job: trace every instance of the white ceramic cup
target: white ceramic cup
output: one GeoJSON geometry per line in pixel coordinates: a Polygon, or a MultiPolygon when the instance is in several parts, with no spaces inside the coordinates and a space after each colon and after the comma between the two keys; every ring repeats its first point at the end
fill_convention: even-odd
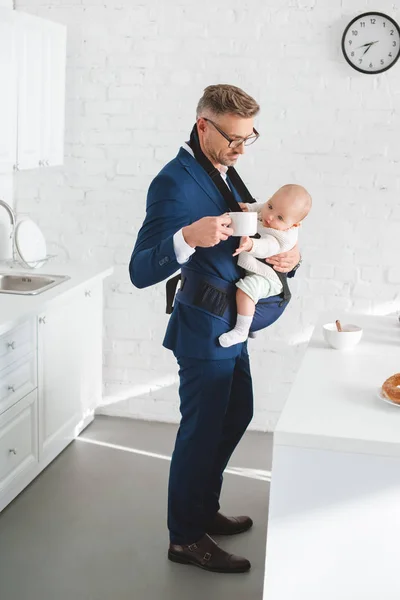
{"type": "Polygon", "coordinates": [[[257,212],[229,212],[228,215],[231,219],[230,227],[234,230],[233,236],[249,236],[254,235],[257,231],[257,212]]]}

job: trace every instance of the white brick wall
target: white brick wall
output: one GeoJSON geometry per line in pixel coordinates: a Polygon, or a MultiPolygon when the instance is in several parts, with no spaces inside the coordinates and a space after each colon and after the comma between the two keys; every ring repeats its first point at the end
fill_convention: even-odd
{"type": "Polygon", "coordinates": [[[226,81],[243,87],[261,103],[262,112],[256,125],[263,135],[241,161],[240,171],[255,196],[264,199],[286,181],[302,183],[312,192],[315,207],[301,231],[301,246],[305,263],[293,284],[293,301],[282,320],[250,342],[255,383],[256,409],[253,427],[272,430],[282,408],[318,312],[328,307],[353,308],[366,312],[394,310],[400,300],[399,240],[400,146],[398,136],[400,121],[400,64],[379,77],[361,75],[351,69],[341,56],[340,43],[343,29],[355,14],[376,8],[400,19],[400,8],[390,0],[380,0],[379,7],[367,0],[226,0],[197,2],[172,0],[138,3],[128,0],[17,0],[17,7],[68,24],[68,50],[66,159],[64,168],[18,174],[16,196],[19,210],[29,211],[41,225],[56,252],[84,261],[96,258],[115,263],[115,275],[106,290],[105,392],[115,412],[165,420],[177,420],[176,368],[172,355],[160,346],[168,317],[164,313],[164,284],[142,291],[131,288],[126,265],[144,214],[146,190],[153,176],[177,151],[193,125],[195,104],[207,84],[226,81]]]}
{"type": "MultiPolygon", "coordinates": [[[[0,172],[0,198],[5,201],[10,205],[12,205],[14,200],[13,199],[13,177],[8,173],[4,173],[0,172]]],[[[8,222],[9,219],[7,214],[3,215],[3,208],[0,215],[0,222],[8,222]]]]}

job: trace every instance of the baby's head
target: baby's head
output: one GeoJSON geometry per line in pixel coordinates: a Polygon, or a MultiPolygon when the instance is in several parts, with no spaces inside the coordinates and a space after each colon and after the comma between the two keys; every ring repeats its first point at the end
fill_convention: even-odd
{"type": "Polygon", "coordinates": [[[302,186],[294,184],[287,184],[280,188],[264,205],[261,213],[262,221],[264,226],[278,230],[287,230],[294,226],[298,226],[301,221],[307,216],[311,208],[312,202],[310,194],[302,186]]]}

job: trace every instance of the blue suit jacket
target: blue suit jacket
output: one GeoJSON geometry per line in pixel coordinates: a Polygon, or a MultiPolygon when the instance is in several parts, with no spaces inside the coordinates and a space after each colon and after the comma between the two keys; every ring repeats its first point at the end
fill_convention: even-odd
{"type": "MultiPolygon", "coordinates": [[[[137,288],[144,288],[165,280],[175,273],[180,267],[174,252],[173,237],[178,230],[206,216],[219,216],[229,210],[222,196],[205,171],[187,151],[181,148],[176,158],[169,162],[153,180],[148,191],[146,217],[138,235],[129,266],[131,281],[137,288]]],[[[218,342],[218,337],[229,329],[228,325],[222,320],[195,307],[176,302],[169,321],[163,345],[172,350],[177,357],[181,356],[205,359],[215,359],[230,358],[239,355],[242,349],[242,343],[223,349],[218,342]]],[[[229,282],[236,282],[242,275],[242,271],[237,265],[237,258],[231,256],[239,243],[239,238],[233,237],[210,248],[198,248],[185,265],[201,273],[217,276],[229,282]]],[[[237,201],[241,200],[233,189],[237,201]]]]}

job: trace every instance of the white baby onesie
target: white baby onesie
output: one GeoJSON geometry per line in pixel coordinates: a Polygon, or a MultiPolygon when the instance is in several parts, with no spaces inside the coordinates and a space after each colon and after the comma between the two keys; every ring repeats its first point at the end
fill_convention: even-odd
{"type": "Polygon", "coordinates": [[[266,227],[263,226],[260,213],[263,207],[263,203],[247,203],[248,212],[258,212],[257,232],[261,235],[259,239],[252,239],[253,243],[253,249],[249,252],[242,252],[238,257],[238,265],[248,271],[268,278],[276,283],[280,283],[280,279],[274,269],[265,263],[261,262],[257,258],[265,258],[291,250],[298,241],[298,227],[293,227],[284,231],[266,227]]]}

